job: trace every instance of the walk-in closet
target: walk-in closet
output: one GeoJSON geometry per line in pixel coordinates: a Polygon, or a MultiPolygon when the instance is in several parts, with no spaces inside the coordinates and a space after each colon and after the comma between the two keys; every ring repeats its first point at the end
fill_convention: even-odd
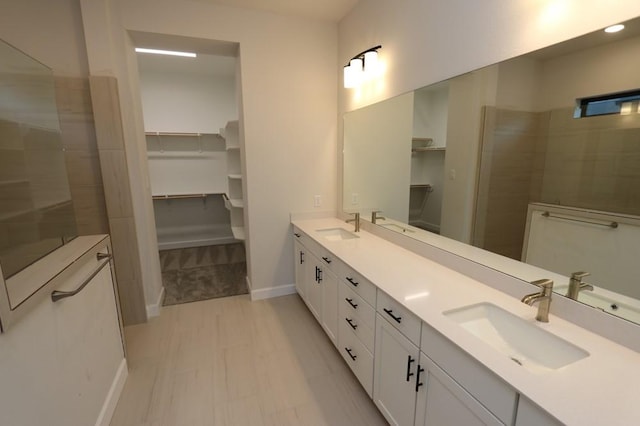
{"type": "Polygon", "coordinates": [[[179,52],[187,55],[177,55],[137,52],[140,88],[144,117],[149,178],[152,195],[164,292],[163,305],[168,305],[246,293],[246,259],[244,241],[244,207],[242,145],[239,125],[239,88],[237,74],[237,49],[228,46],[223,55],[192,50],[179,52]]]}

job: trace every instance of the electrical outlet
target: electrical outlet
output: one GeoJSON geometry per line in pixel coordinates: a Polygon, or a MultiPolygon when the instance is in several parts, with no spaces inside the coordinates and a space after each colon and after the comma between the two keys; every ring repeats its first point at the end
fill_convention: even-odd
{"type": "Polygon", "coordinates": [[[314,207],[320,207],[321,205],[321,196],[319,195],[315,195],[314,198],[314,207]]]}
{"type": "Polygon", "coordinates": [[[357,205],[358,203],[358,193],[352,193],[352,201],[351,201],[353,205],[357,205]]]}

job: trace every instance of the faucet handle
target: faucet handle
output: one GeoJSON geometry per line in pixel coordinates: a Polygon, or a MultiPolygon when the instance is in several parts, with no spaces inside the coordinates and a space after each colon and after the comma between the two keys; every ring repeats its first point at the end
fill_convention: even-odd
{"type": "Polygon", "coordinates": [[[378,219],[383,220],[387,219],[381,216],[378,216],[378,213],[382,213],[382,210],[373,210],[371,213],[371,221],[374,225],[378,219]]]}
{"type": "Polygon", "coordinates": [[[577,280],[581,281],[584,277],[591,275],[589,272],[583,271],[579,271],[577,272],[573,272],[571,275],[571,279],[577,280]]]}
{"type": "Polygon", "coordinates": [[[545,278],[544,279],[534,280],[536,281],[531,281],[530,283],[542,288],[543,290],[552,289],[553,287],[553,282],[551,279],[545,278]]]}

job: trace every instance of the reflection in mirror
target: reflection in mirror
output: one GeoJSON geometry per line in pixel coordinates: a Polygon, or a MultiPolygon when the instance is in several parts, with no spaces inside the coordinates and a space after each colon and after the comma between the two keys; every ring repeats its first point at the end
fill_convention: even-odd
{"type": "Polygon", "coordinates": [[[370,209],[382,210],[385,219],[377,224],[434,245],[528,281],[548,276],[556,281],[555,289],[567,295],[572,272],[587,272],[576,298],[611,313],[640,323],[640,265],[628,255],[640,253],[640,105],[627,91],[639,90],[640,20],[627,22],[625,31],[615,34],[595,33],[475,71],[399,97],[411,103],[411,111],[396,124],[394,118],[406,113],[392,109],[397,97],[344,115],[344,209],[360,211],[365,218],[370,209]],[[580,100],[623,92],[610,114],[574,119],[580,100]],[[361,140],[363,131],[376,134],[386,131],[384,138],[361,140]],[[365,155],[364,149],[387,154],[373,157],[365,155]],[[615,221],[616,227],[601,226],[615,221]]]}
{"type": "Polygon", "coordinates": [[[10,45],[0,41],[0,266],[5,280],[57,248],[77,235],[75,220],[69,187],[55,99],[54,79],[50,69],[10,45]]]}

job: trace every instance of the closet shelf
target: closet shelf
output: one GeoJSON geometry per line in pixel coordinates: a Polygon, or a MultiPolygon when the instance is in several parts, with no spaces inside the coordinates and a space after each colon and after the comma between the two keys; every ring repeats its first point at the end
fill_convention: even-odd
{"type": "Polygon", "coordinates": [[[232,226],[231,229],[232,229],[232,233],[235,239],[240,240],[245,240],[245,234],[244,227],[232,226]]]}
{"type": "Polygon", "coordinates": [[[147,136],[167,136],[190,137],[199,137],[207,135],[218,135],[214,133],[202,133],[180,132],[145,132],[146,137],[147,136]]]}
{"type": "Polygon", "coordinates": [[[420,152],[439,151],[444,151],[447,149],[444,147],[415,147],[417,148],[412,148],[411,152],[414,153],[420,152]]]}
{"type": "Polygon", "coordinates": [[[195,194],[156,194],[151,196],[153,200],[176,199],[202,198],[205,198],[210,195],[220,195],[220,193],[199,193],[195,194]]]}

